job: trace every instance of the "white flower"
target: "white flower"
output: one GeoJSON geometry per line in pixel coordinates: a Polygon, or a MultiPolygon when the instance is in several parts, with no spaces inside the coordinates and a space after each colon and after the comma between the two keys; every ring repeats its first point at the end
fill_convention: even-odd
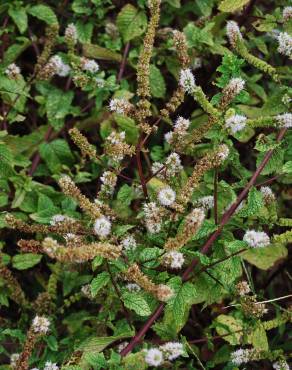
{"type": "Polygon", "coordinates": [[[249,294],[251,290],[249,285],[248,282],[243,280],[244,281],[240,281],[236,286],[237,294],[238,292],[239,296],[243,296],[249,294]]]}
{"type": "Polygon", "coordinates": [[[231,131],[234,134],[239,131],[240,131],[245,128],[247,119],[246,117],[241,115],[236,114],[226,119],[225,123],[225,127],[231,131]]]}
{"type": "Polygon", "coordinates": [[[113,131],[109,136],[107,136],[106,140],[110,143],[115,145],[123,143],[125,139],[125,133],[124,131],[120,132],[113,131]]]}
{"type": "Polygon", "coordinates": [[[33,369],[29,369],[32,370],[39,370],[39,368],[31,368],[33,369]]]}
{"type": "Polygon", "coordinates": [[[101,188],[101,190],[108,194],[113,194],[117,181],[117,175],[114,173],[110,171],[105,171],[101,177],[100,178],[103,184],[101,188]]]}
{"type": "Polygon", "coordinates": [[[162,189],[161,189],[158,194],[158,199],[160,203],[164,206],[169,206],[173,204],[175,200],[176,196],[176,194],[174,190],[173,191],[170,187],[166,187],[162,189]]]}
{"type": "Polygon", "coordinates": [[[59,370],[59,368],[56,363],[52,363],[51,361],[47,361],[45,364],[44,370],[59,370]]]}
{"type": "Polygon", "coordinates": [[[42,316],[37,316],[33,319],[32,326],[35,333],[45,334],[49,331],[50,323],[50,322],[46,317],[42,316]]]}
{"type": "Polygon", "coordinates": [[[66,27],[65,32],[65,37],[67,38],[75,44],[77,41],[77,31],[76,26],[72,23],[71,23],[66,27]]]}
{"type": "Polygon", "coordinates": [[[177,342],[167,342],[159,347],[166,359],[167,359],[170,361],[174,360],[183,354],[183,346],[181,343],[177,342]]]}
{"type": "Polygon", "coordinates": [[[20,354],[18,353],[14,353],[10,355],[10,365],[12,368],[16,368],[16,365],[18,360],[20,356],[20,354]]]}
{"type": "Polygon", "coordinates": [[[94,231],[96,235],[97,235],[101,238],[103,238],[109,235],[111,231],[111,223],[108,219],[108,218],[104,216],[101,216],[95,220],[94,225],[94,231]]]}
{"type": "Polygon", "coordinates": [[[262,194],[265,202],[269,203],[275,200],[275,196],[271,188],[267,186],[262,186],[260,189],[260,191],[262,194]]]}
{"type": "Polygon", "coordinates": [[[277,40],[278,38],[278,52],[284,55],[287,55],[291,60],[292,56],[292,37],[286,32],[282,32],[278,35],[277,40]]]}
{"type": "Polygon", "coordinates": [[[81,291],[85,297],[89,298],[90,299],[92,298],[91,289],[91,288],[90,284],[86,284],[82,286],[81,291]]]}
{"type": "Polygon", "coordinates": [[[53,216],[52,217],[50,221],[50,224],[53,226],[57,225],[56,224],[64,222],[67,218],[66,216],[59,214],[57,214],[53,216]]]}
{"type": "Polygon", "coordinates": [[[121,353],[124,348],[126,348],[129,343],[128,341],[123,341],[125,342],[120,343],[117,348],[118,353],[121,353]]]}
{"type": "Polygon", "coordinates": [[[14,63],[12,63],[8,65],[5,71],[5,73],[8,77],[13,79],[19,77],[19,76],[21,72],[20,68],[14,63]]]}
{"type": "Polygon", "coordinates": [[[54,66],[55,72],[55,74],[59,75],[61,77],[65,77],[69,74],[71,69],[69,65],[65,64],[62,60],[60,56],[56,55],[52,57],[51,56],[49,63],[50,63],[54,66]]]}
{"type": "Polygon", "coordinates": [[[232,78],[229,82],[227,86],[226,85],[226,89],[230,90],[235,94],[237,95],[238,94],[242,91],[245,85],[245,81],[241,78],[232,78]]]}
{"type": "Polygon", "coordinates": [[[166,159],[165,164],[167,168],[167,174],[168,176],[172,176],[180,172],[183,168],[181,164],[181,160],[178,154],[174,152],[173,151],[166,159]]]}
{"type": "Polygon", "coordinates": [[[95,73],[99,70],[99,66],[94,60],[85,58],[81,58],[81,65],[82,69],[91,73],[95,73]]]}
{"type": "Polygon", "coordinates": [[[167,132],[164,136],[166,142],[170,144],[172,143],[173,139],[173,132],[171,131],[169,132],[167,132]]]}
{"type": "Polygon", "coordinates": [[[283,113],[285,114],[277,115],[276,117],[277,121],[278,121],[281,127],[290,128],[292,127],[292,113],[283,113]]]}
{"type": "Polygon", "coordinates": [[[234,21],[228,21],[226,26],[227,34],[229,41],[232,46],[233,47],[237,46],[236,45],[237,40],[241,40],[242,38],[242,37],[238,24],[234,21]]]}
{"type": "Polygon", "coordinates": [[[289,370],[290,368],[287,362],[283,359],[279,360],[277,362],[273,363],[273,369],[278,370],[289,370]]]}
{"type": "Polygon", "coordinates": [[[222,162],[227,159],[227,158],[229,154],[229,149],[227,145],[223,144],[221,146],[220,144],[219,150],[217,154],[218,157],[222,162]]]}
{"type": "Polygon", "coordinates": [[[121,242],[122,247],[126,250],[132,250],[136,249],[137,245],[135,238],[131,235],[128,235],[128,236],[124,238],[121,242]]]}
{"type": "Polygon", "coordinates": [[[160,208],[159,208],[155,202],[150,202],[146,204],[144,204],[143,208],[145,215],[145,221],[147,230],[151,233],[156,233],[160,232],[161,228],[161,217],[162,213],[160,208]]]}
{"type": "Polygon", "coordinates": [[[232,363],[236,365],[240,365],[249,361],[250,357],[250,351],[247,349],[238,349],[238,350],[231,353],[231,359],[232,363]]]}
{"type": "Polygon", "coordinates": [[[269,245],[270,243],[270,239],[268,235],[264,232],[252,230],[247,230],[243,238],[244,241],[251,247],[256,248],[265,247],[269,245]]]}
{"type": "Polygon", "coordinates": [[[186,134],[186,132],[188,129],[190,125],[190,121],[189,120],[184,118],[180,116],[179,116],[176,121],[174,125],[174,132],[178,133],[178,134],[182,135],[186,134]]]}
{"type": "Polygon", "coordinates": [[[163,360],[163,356],[162,352],[158,349],[154,348],[150,348],[152,349],[146,350],[145,361],[148,365],[155,367],[157,367],[162,364],[163,360]]]}
{"type": "Polygon", "coordinates": [[[138,292],[142,289],[141,288],[138,284],[134,283],[128,283],[126,286],[127,289],[131,292],[138,292]]]}
{"type": "Polygon", "coordinates": [[[283,17],[284,21],[287,21],[292,18],[292,6],[288,6],[284,8],[283,11],[283,17]]]}
{"type": "Polygon", "coordinates": [[[181,252],[175,251],[168,251],[163,257],[163,261],[165,265],[169,266],[174,269],[179,269],[183,266],[184,260],[184,256],[181,252]]]}
{"type": "Polygon", "coordinates": [[[205,196],[200,198],[196,201],[196,205],[197,204],[202,207],[206,210],[212,209],[214,206],[214,197],[212,196],[205,196]]]}
{"type": "Polygon", "coordinates": [[[115,98],[110,100],[109,107],[110,111],[120,114],[125,114],[131,109],[131,105],[126,99],[120,98],[115,98]]]}
{"type": "Polygon", "coordinates": [[[195,82],[195,78],[193,74],[190,69],[184,69],[180,71],[180,75],[179,82],[180,86],[183,88],[186,93],[192,94],[196,86],[195,82]]]}

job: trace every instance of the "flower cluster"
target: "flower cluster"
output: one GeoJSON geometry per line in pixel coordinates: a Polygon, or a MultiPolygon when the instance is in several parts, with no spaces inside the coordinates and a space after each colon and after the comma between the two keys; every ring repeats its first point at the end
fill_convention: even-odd
{"type": "Polygon", "coordinates": [[[166,188],[162,188],[158,193],[158,199],[161,205],[166,206],[171,206],[174,202],[176,198],[176,192],[172,189],[169,187],[164,187],[166,188]]]}
{"type": "Polygon", "coordinates": [[[169,179],[177,174],[183,169],[179,155],[176,153],[171,153],[166,159],[164,165],[162,163],[158,162],[154,162],[152,165],[152,173],[158,178],[162,179],[166,178],[169,179]]]}
{"type": "Polygon", "coordinates": [[[76,44],[77,40],[78,37],[77,32],[76,26],[72,23],[66,27],[64,35],[66,40],[70,43],[71,42],[72,44],[76,44]]]}
{"type": "Polygon", "coordinates": [[[37,316],[33,319],[32,326],[33,330],[35,333],[42,334],[47,334],[47,333],[49,330],[50,325],[50,321],[45,317],[41,316],[37,316]]]}
{"type": "Polygon", "coordinates": [[[168,342],[158,347],[160,348],[151,348],[147,350],[145,350],[145,362],[149,365],[155,367],[157,367],[161,365],[164,361],[169,360],[167,361],[172,361],[176,359],[183,354],[184,350],[183,351],[183,346],[181,343],[177,342],[168,342]]]}
{"type": "Polygon", "coordinates": [[[276,198],[275,199],[275,195],[270,187],[266,186],[262,186],[260,189],[260,191],[263,197],[265,203],[268,204],[274,202],[276,198]]]}
{"type": "Polygon", "coordinates": [[[277,38],[278,42],[278,49],[279,53],[280,53],[287,56],[291,59],[292,57],[292,37],[286,32],[281,32],[278,36],[277,38]]]}
{"type": "Polygon", "coordinates": [[[246,363],[248,363],[250,360],[250,350],[248,349],[243,349],[241,348],[231,353],[231,360],[234,365],[240,365],[246,363]]]}
{"type": "Polygon", "coordinates": [[[85,71],[89,72],[93,74],[99,71],[99,66],[94,60],[83,57],[81,59],[81,68],[85,71]]]}
{"type": "Polygon", "coordinates": [[[119,114],[126,115],[130,112],[133,107],[131,103],[129,103],[126,99],[120,98],[115,98],[110,100],[109,107],[110,111],[114,112],[119,114]]]}
{"type": "Polygon", "coordinates": [[[226,26],[227,34],[230,43],[234,48],[236,45],[237,41],[242,39],[242,37],[238,24],[234,21],[228,21],[226,26]]]}
{"type": "Polygon", "coordinates": [[[196,86],[195,79],[194,75],[193,74],[189,68],[185,69],[182,69],[180,72],[179,85],[183,88],[186,93],[192,94],[196,86]]]}
{"type": "Polygon", "coordinates": [[[232,134],[234,134],[239,131],[240,131],[245,128],[247,119],[245,116],[236,114],[230,117],[225,120],[225,125],[226,129],[230,130],[232,134]]]}
{"type": "Polygon", "coordinates": [[[196,205],[206,210],[206,211],[213,208],[214,206],[214,197],[212,196],[205,196],[200,198],[196,201],[196,205]]]}
{"type": "Polygon", "coordinates": [[[114,193],[115,187],[117,183],[117,175],[114,173],[110,171],[105,171],[101,177],[100,178],[100,179],[102,183],[101,188],[101,192],[105,194],[111,195],[114,193]]]}
{"type": "Polygon", "coordinates": [[[160,232],[162,220],[163,212],[162,208],[158,206],[155,202],[150,202],[145,204],[144,203],[143,211],[144,209],[145,217],[145,221],[147,230],[151,233],[156,233],[160,232]]]}
{"type": "Polygon", "coordinates": [[[292,113],[283,113],[285,114],[277,115],[276,118],[281,127],[290,128],[292,127],[292,113]]]}
{"type": "Polygon", "coordinates": [[[247,230],[243,238],[243,239],[250,247],[255,248],[259,248],[268,246],[270,243],[270,239],[268,235],[264,232],[252,230],[247,230]]]}
{"type": "Polygon", "coordinates": [[[249,285],[247,281],[240,281],[236,286],[236,290],[239,296],[244,296],[250,293],[251,290],[249,285]]]}
{"type": "Polygon", "coordinates": [[[120,132],[114,131],[106,138],[105,149],[105,151],[108,156],[112,158],[114,162],[120,162],[125,156],[126,155],[132,155],[134,152],[134,148],[127,144],[125,140],[126,139],[126,135],[124,131],[120,132]]]}
{"type": "Polygon", "coordinates": [[[93,229],[94,229],[94,233],[102,239],[106,237],[110,234],[111,230],[111,223],[107,217],[103,216],[99,217],[100,218],[95,219],[93,229]]]}
{"type": "Polygon", "coordinates": [[[292,19],[292,6],[288,6],[284,8],[283,10],[282,17],[283,15],[283,20],[286,22],[291,19],[292,19]]]}
{"type": "Polygon", "coordinates": [[[20,76],[21,72],[20,68],[14,63],[12,63],[8,65],[5,71],[5,73],[8,77],[12,79],[16,79],[20,76]]]}
{"type": "Polygon", "coordinates": [[[124,238],[123,238],[121,242],[121,246],[126,250],[132,250],[136,249],[137,245],[135,238],[131,235],[129,235],[124,238]]]}
{"type": "Polygon", "coordinates": [[[181,269],[183,265],[184,261],[184,257],[183,253],[173,250],[168,252],[163,255],[163,259],[162,261],[165,266],[168,266],[173,269],[181,269]]]}
{"type": "Polygon", "coordinates": [[[273,369],[278,370],[289,370],[290,368],[287,362],[283,359],[280,360],[272,364],[273,368],[273,369]]]}

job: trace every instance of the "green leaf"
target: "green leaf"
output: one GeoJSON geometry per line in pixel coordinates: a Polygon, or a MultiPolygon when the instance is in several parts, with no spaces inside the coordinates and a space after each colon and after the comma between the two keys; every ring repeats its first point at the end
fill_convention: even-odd
{"type": "Polygon", "coordinates": [[[125,184],[120,188],[120,189],[117,195],[117,199],[126,205],[130,205],[131,202],[133,198],[133,191],[131,187],[129,185],[125,184]]]}
{"type": "Polygon", "coordinates": [[[133,293],[125,291],[122,295],[122,299],[126,307],[134,311],[140,316],[149,316],[152,312],[148,302],[147,301],[143,295],[143,293],[137,292],[138,293],[133,293]]]}
{"type": "Polygon", "coordinates": [[[38,5],[36,5],[30,8],[28,11],[31,15],[47,23],[48,25],[57,24],[58,22],[57,18],[54,12],[49,6],[40,4],[38,5]]]}
{"type": "Polygon", "coordinates": [[[262,351],[267,351],[269,350],[269,346],[267,337],[266,332],[264,328],[260,322],[258,322],[257,326],[253,332],[249,335],[248,336],[248,343],[252,344],[255,349],[262,351]]]}
{"type": "Polygon", "coordinates": [[[219,4],[218,9],[223,12],[233,12],[240,9],[250,1],[251,0],[224,0],[219,4]]]}
{"type": "Polygon", "coordinates": [[[179,332],[185,324],[187,320],[190,308],[193,303],[194,299],[196,296],[196,291],[195,287],[192,283],[186,282],[188,283],[183,284],[181,288],[178,292],[174,300],[172,308],[173,313],[174,323],[177,332],[179,332]]]}
{"type": "Polygon", "coordinates": [[[273,266],[278,260],[286,258],[288,253],[286,247],[282,245],[273,245],[261,248],[251,249],[243,253],[241,256],[251,264],[256,266],[258,268],[263,270],[267,270],[273,266]]]}
{"type": "Polygon", "coordinates": [[[58,173],[62,170],[62,166],[65,165],[68,167],[72,166],[74,162],[74,158],[72,153],[68,144],[65,140],[61,139],[57,139],[49,143],[46,142],[41,144],[39,150],[41,158],[43,159],[52,173],[58,173]]]}
{"type": "Polygon", "coordinates": [[[102,288],[106,285],[107,285],[110,280],[110,276],[108,272],[103,272],[98,275],[92,280],[90,285],[91,289],[91,292],[92,296],[95,296],[101,288],[102,288]]]}
{"type": "MultiPolygon", "coordinates": [[[[270,159],[264,168],[261,174],[264,175],[268,175],[278,171],[282,166],[283,165],[284,157],[284,152],[281,148],[276,148],[273,153],[270,159]]],[[[266,153],[262,152],[260,152],[257,157],[257,161],[256,162],[258,167],[262,161],[266,153]]]]}
{"type": "Polygon", "coordinates": [[[117,21],[116,22],[118,29],[122,36],[124,41],[127,42],[143,34],[146,29],[147,25],[147,18],[144,12],[139,10],[131,4],[126,4],[119,13],[117,17],[117,21]]]}
{"type": "Polygon", "coordinates": [[[8,13],[13,20],[16,25],[21,33],[23,33],[26,31],[28,23],[28,20],[26,12],[24,8],[17,8],[19,9],[10,8],[8,12],[8,13]]]}
{"type": "Polygon", "coordinates": [[[0,178],[3,179],[7,179],[15,174],[13,167],[13,156],[11,152],[8,147],[4,144],[0,143],[0,178]]]}
{"type": "Polygon", "coordinates": [[[40,262],[42,258],[42,255],[30,253],[25,253],[23,254],[19,254],[12,257],[12,264],[13,268],[20,270],[23,270],[28,269],[34,266],[40,262]]]}
{"type": "Polygon", "coordinates": [[[83,53],[84,56],[90,58],[105,60],[115,61],[117,62],[121,62],[122,58],[122,57],[119,53],[113,52],[114,51],[98,46],[100,45],[86,43],[82,45],[83,53]]]}
{"type": "Polygon", "coordinates": [[[292,172],[292,161],[289,161],[287,162],[283,165],[282,170],[284,173],[291,174],[292,172]]]}
{"type": "Polygon", "coordinates": [[[252,187],[250,191],[249,190],[247,206],[243,209],[238,212],[238,216],[243,217],[253,216],[258,214],[258,213],[264,205],[262,192],[258,191],[255,187],[252,187]]]}
{"type": "Polygon", "coordinates": [[[133,145],[137,143],[139,134],[139,130],[135,123],[136,122],[132,119],[123,115],[115,114],[114,117],[117,124],[121,129],[123,131],[125,131],[126,137],[126,141],[131,144],[133,144],[133,145]]]}
{"type": "Polygon", "coordinates": [[[150,85],[151,95],[156,98],[163,98],[165,95],[166,91],[166,87],[165,83],[164,78],[159,69],[154,65],[150,65],[150,77],[149,75],[150,85]]]}
{"type": "Polygon", "coordinates": [[[49,123],[57,130],[61,129],[64,123],[64,119],[67,115],[71,113],[71,105],[74,95],[73,91],[65,92],[59,89],[54,88],[50,90],[46,100],[46,109],[49,123]]]}
{"type": "Polygon", "coordinates": [[[241,320],[228,315],[223,315],[223,314],[218,316],[215,320],[215,324],[216,330],[218,334],[224,336],[223,339],[233,345],[236,345],[241,343],[242,332],[238,332],[243,329],[243,323],[241,320]],[[226,336],[225,335],[229,333],[231,334],[226,336]]]}

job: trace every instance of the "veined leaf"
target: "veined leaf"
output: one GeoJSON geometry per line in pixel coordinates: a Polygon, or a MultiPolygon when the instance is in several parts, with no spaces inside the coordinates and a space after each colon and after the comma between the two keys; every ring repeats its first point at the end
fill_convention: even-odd
{"type": "Polygon", "coordinates": [[[39,263],[42,258],[42,255],[30,253],[23,253],[25,254],[20,254],[13,256],[12,261],[12,265],[15,269],[22,270],[28,269],[34,266],[39,263]]]}
{"type": "Polygon", "coordinates": [[[219,4],[218,9],[223,12],[232,12],[236,11],[241,8],[248,3],[249,3],[250,0],[224,0],[219,4]]]}
{"type": "Polygon", "coordinates": [[[48,25],[57,24],[58,22],[57,18],[53,10],[48,6],[46,5],[41,4],[31,7],[28,11],[29,13],[35,17],[47,23],[48,25]]]}
{"type": "Polygon", "coordinates": [[[91,292],[92,296],[95,296],[101,288],[102,288],[106,285],[107,285],[110,280],[110,276],[108,272],[103,272],[98,275],[92,280],[90,285],[91,289],[91,292]]]}
{"type": "Polygon", "coordinates": [[[146,29],[147,25],[147,18],[144,12],[139,10],[131,4],[126,4],[122,9],[118,15],[116,21],[118,29],[122,36],[125,42],[127,42],[143,34],[146,29]]]}

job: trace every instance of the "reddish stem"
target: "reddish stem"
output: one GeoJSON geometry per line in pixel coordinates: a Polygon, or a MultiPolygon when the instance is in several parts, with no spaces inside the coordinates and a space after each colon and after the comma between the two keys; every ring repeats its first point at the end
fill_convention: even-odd
{"type": "Polygon", "coordinates": [[[126,43],[123,55],[122,61],[120,67],[119,73],[117,79],[118,84],[121,80],[123,76],[126,64],[127,56],[129,51],[130,45],[129,41],[128,43],[126,43]]]}
{"type": "MultiPolygon", "coordinates": [[[[237,199],[233,205],[227,210],[223,216],[218,228],[211,236],[207,241],[203,247],[200,252],[203,254],[207,254],[210,250],[213,244],[219,236],[225,225],[233,215],[237,208],[248,193],[251,187],[254,185],[257,178],[261,173],[266,165],[269,161],[272,155],[274,150],[270,149],[266,154],[263,160],[246,186],[239,195],[237,199]]],[[[145,335],[152,325],[160,316],[163,312],[165,304],[161,303],[158,307],[139,331],[133,338],[127,346],[121,352],[121,356],[125,356],[132,351],[135,346],[139,343],[144,335],[145,335]]],[[[182,280],[187,281],[194,268],[198,264],[198,259],[194,259],[184,272],[182,276],[182,280]]],[[[287,130],[286,128],[282,128],[277,137],[277,142],[281,141],[287,130]]]]}
{"type": "MultiPolygon", "coordinates": [[[[38,165],[40,161],[40,156],[39,152],[37,152],[34,157],[32,161],[32,164],[30,169],[28,173],[29,176],[32,176],[38,165]]],[[[46,142],[48,141],[52,132],[52,128],[50,125],[49,127],[46,133],[45,132],[44,141],[46,142]]]]}
{"type": "Polygon", "coordinates": [[[143,141],[143,135],[141,135],[138,142],[136,149],[136,160],[138,172],[140,178],[140,182],[142,187],[143,193],[145,198],[148,198],[148,194],[146,184],[146,180],[144,176],[143,171],[141,159],[141,145],[143,141]]]}

